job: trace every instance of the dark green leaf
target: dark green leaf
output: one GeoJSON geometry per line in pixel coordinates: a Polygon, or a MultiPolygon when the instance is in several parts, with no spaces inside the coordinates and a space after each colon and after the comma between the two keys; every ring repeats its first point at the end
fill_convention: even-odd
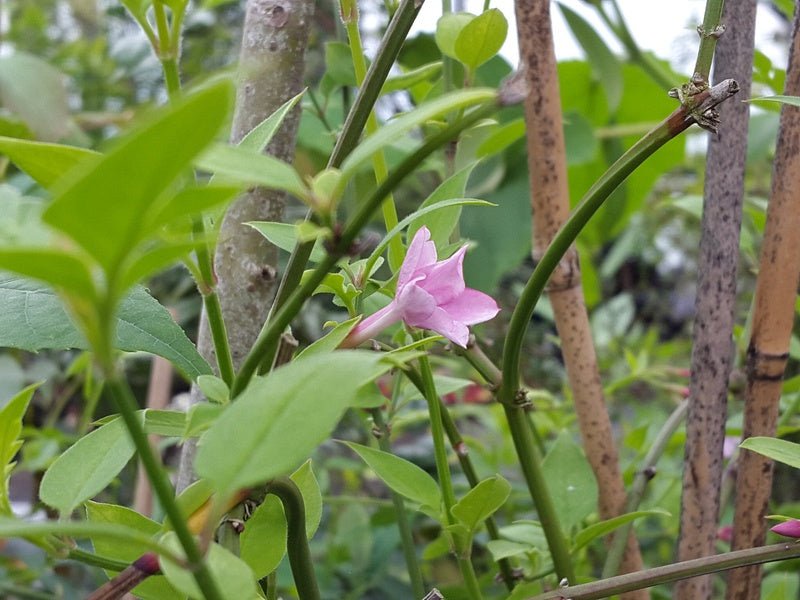
{"type": "Polygon", "coordinates": [[[631,512],[629,513],[593,524],[578,532],[574,537],[572,552],[575,552],[600,537],[607,535],[623,525],[640,518],[651,516],[670,516],[669,512],[658,509],[631,512]]]}
{"type": "MultiPolygon", "coordinates": [[[[425,214],[414,219],[409,226],[407,235],[408,239],[412,239],[417,230],[423,225],[427,226],[431,234],[431,238],[438,248],[443,248],[449,244],[451,234],[458,223],[461,213],[461,205],[457,204],[440,210],[425,214]]],[[[421,205],[420,209],[434,206],[446,200],[463,198],[465,194],[467,183],[476,163],[473,163],[455,173],[436,188],[421,205]]]]}
{"type": "Polygon", "coordinates": [[[567,531],[579,523],[597,507],[597,485],[592,471],[581,449],[567,433],[561,433],[543,461],[542,466],[543,474],[550,485],[551,497],[562,528],[567,531]]]}
{"type": "Polygon", "coordinates": [[[274,495],[267,495],[264,501],[253,513],[246,523],[244,531],[240,537],[240,551],[241,559],[250,567],[257,578],[261,579],[276,569],[280,563],[286,551],[287,537],[287,524],[282,504],[278,497],[274,495]]]}

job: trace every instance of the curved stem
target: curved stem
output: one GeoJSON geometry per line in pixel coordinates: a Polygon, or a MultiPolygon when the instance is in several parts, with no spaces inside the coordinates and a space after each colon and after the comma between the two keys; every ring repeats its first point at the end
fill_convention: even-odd
{"type": "MultiPolygon", "coordinates": [[[[626,507],[627,514],[637,510],[643,497],[647,485],[655,474],[655,466],[662,455],[669,441],[684,419],[688,409],[688,401],[683,401],[675,409],[661,428],[657,436],[645,457],[641,467],[638,471],[628,496],[626,507]]],[[[609,549],[602,573],[602,578],[607,578],[616,574],[622,559],[632,524],[630,523],[623,526],[615,532],[614,537],[609,549]]]]}
{"type": "Polygon", "coordinates": [[[568,597],[572,600],[596,600],[634,590],[641,589],[692,577],[731,569],[739,567],[800,557],[800,543],[782,543],[680,562],[664,566],[601,580],[596,582],[563,588],[535,596],[529,600],[563,600],[568,597]]]}
{"type": "Polygon", "coordinates": [[[305,509],[302,495],[296,484],[289,477],[281,477],[273,480],[267,485],[266,492],[277,496],[283,504],[288,526],[287,552],[293,577],[300,600],[320,600],[320,595],[315,575],[307,538],[305,522],[305,509]]]}
{"type": "MultiPolygon", "coordinates": [[[[286,292],[287,298],[273,317],[268,320],[250,352],[245,359],[231,389],[233,399],[243,391],[258,368],[265,356],[274,355],[281,334],[329,271],[351,246],[358,234],[369,221],[372,215],[389,192],[418,167],[427,157],[473,124],[493,113],[497,107],[492,102],[476,109],[462,120],[447,127],[432,137],[416,151],[411,154],[404,160],[360,207],[342,233],[336,245],[303,283],[293,288],[291,292],[286,292]]],[[[298,282],[304,266],[298,262],[290,267],[299,271],[298,282]]],[[[283,288],[288,280],[286,276],[280,287],[283,288]]],[[[301,252],[295,258],[302,258],[301,252]]]]}

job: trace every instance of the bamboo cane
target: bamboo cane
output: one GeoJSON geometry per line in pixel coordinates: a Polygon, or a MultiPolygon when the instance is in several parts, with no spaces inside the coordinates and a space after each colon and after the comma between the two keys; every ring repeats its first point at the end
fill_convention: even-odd
{"type": "MultiPolygon", "coordinates": [[[[721,126],[718,134],[710,137],[707,160],[694,332],[682,495],[681,525],[677,557],[684,561],[714,554],[719,515],[728,388],[734,348],[732,338],[735,309],[739,239],[741,222],[749,111],[746,103],[726,102],[719,107],[721,126]]],[[[731,77],[738,82],[745,96],[749,96],[753,59],[756,0],[726,0],[722,22],[727,28],[717,45],[715,57],[715,80],[731,77]]],[[[712,577],[707,575],[677,582],[674,595],[679,598],[710,599],[712,592],[712,577]]]]}
{"type": "MultiPolygon", "coordinates": [[[[747,378],[743,434],[745,438],[755,436],[773,436],[775,432],[783,377],[794,319],[798,280],[800,276],[800,195],[797,190],[797,182],[800,177],[800,109],[785,105],[782,110],[775,157],[771,197],[768,209],[753,309],[752,332],[747,354],[747,378]]],[[[733,539],[732,546],[734,550],[759,546],[765,539],[765,515],[771,490],[772,462],[758,454],[742,449],[737,477],[733,539]]],[[[758,565],[731,571],[726,599],[731,600],[753,600],[759,598],[761,569],[758,565]]],[[[786,80],[785,95],[800,95],[800,12],[796,10],[786,80]]]]}

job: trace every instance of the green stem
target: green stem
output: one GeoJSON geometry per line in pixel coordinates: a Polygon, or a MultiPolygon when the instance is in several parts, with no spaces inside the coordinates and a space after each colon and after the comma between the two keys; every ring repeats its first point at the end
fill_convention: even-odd
{"type": "Polygon", "coordinates": [[[169,98],[174,99],[180,91],[181,86],[178,65],[177,53],[176,49],[177,45],[172,38],[168,20],[164,6],[163,0],[154,0],[153,5],[154,14],[158,36],[158,45],[155,49],[157,56],[162,65],[162,69],[165,77],[165,82],[169,98]]]}
{"type": "MultiPolygon", "coordinates": [[[[461,121],[452,124],[434,135],[416,151],[407,156],[393,171],[388,177],[359,208],[340,236],[338,242],[325,258],[302,283],[286,293],[288,298],[277,311],[275,315],[266,322],[253,347],[243,362],[232,388],[233,399],[244,390],[265,356],[274,355],[281,334],[329,271],[351,246],[358,234],[369,221],[373,213],[380,205],[386,195],[411,173],[431,154],[470,126],[493,113],[497,107],[493,102],[478,108],[469,114],[461,121]]],[[[284,288],[289,278],[289,268],[299,269],[298,282],[304,266],[291,262],[280,288],[284,288]]],[[[302,255],[296,247],[297,258],[301,259],[302,255]]]]}
{"type": "Polygon", "coordinates": [[[67,558],[88,565],[114,571],[122,571],[128,567],[130,563],[106,557],[85,551],[79,548],[72,548],[68,551],[67,558]]]}
{"type": "MultiPolygon", "coordinates": [[[[398,527],[401,538],[401,543],[411,585],[412,593],[415,598],[421,598],[425,593],[424,583],[417,556],[412,533],[408,520],[403,497],[390,489],[392,501],[396,515],[398,527]]],[[[391,453],[390,430],[384,419],[380,408],[375,408],[370,411],[376,431],[376,436],[380,449],[385,452],[391,453]]]]}
{"type": "MultiPolygon", "coordinates": [[[[366,75],[367,68],[362,46],[357,16],[356,5],[353,1],[354,13],[345,23],[357,85],[363,86],[366,75]]],[[[399,223],[393,195],[389,193],[381,206],[386,231],[390,231],[399,223]]],[[[404,249],[399,236],[395,236],[389,243],[388,254],[390,268],[394,271],[398,270],[404,258],[404,249]]],[[[384,154],[382,150],[373,154],[372,161],[376,182],[379,186],[388,176],[388,168],[384,154]]],[[[370,110],[366,123],[366,132],[371,135],[377,131],[379,127],[375,111],[370,110]]]]}
{"type": "Polygon", "coordinates": [[[56,600],[60,597],[53,594],[32,590],[28,587],[19,586],[9,583],[0,582],[0,596],[8,598],[17,598],[21,600],[56,600]]]}
{"type": "MultiPolygon", "coordinates": [[[[455,521],[451,511],[456,502],[444,438],[444,429],[442,415],[442,405],[434,384],[433,375],[427,355],[423,354],[419,359],[420,372],[424,391],[424,396],[427,402],[430,418],[431,434],[433,439],[436,468],[443,499],[445,516],[445,525],[454,525],[455,521]]],[[[470,599],[481,600],[482,596],[470,557],[469,548],[454,547],[459,567],[470,599]]]]}
{"type": "MultiPolygon", "coordinates": [[[[661,428],[657,436],[645,457],[641,467],[638,471],[628,496],[625,510],[626,514],[637,510],[643,497],[647,485],[654,475],[655,466],[664,452],[669,441],[684,419],[688,408],[688,401],[683,401],[675,409],[661,428]]],[[[609,549],[602,573],[603,578],[611,577],[617,573],[625,551],[632,524],[628,523],[616,531],[609,549]]]]}
{"type": "Polygon", "coordinates": [[[542,458],[524,407],[519,405],[512,405],[510,401],[503,404],[511,435],[524,477],[538,514],[540,522],[546,538],[556,572],[560,580],[566,579],[571,582],[576,580],[567,542],[561,529],[541,466],[542,458]]]}
{"type": "Polygon", "coordinates": [[[116,374],[113,364],[105,363],[104,368],[106,385],[109,390],[142,462],[151,485],[167,517],[170,521],[182,547],[191,571],[198,585],[208,600],[217,600],[222,598],[184,517],[175,501],[174,490],[164,469],[149,443],[147,436],[136,413],[137,407],[127,383],[116,374]]]}
{"type": "Polygon", "coordinates": [[[700,38],[700,43],[694,73],[701,75],[704,81],[709,81],[710,73],[717,41],[723,30],[719,29],[724,4],[724,0],[707,0],[705,10],[703,24],[699,30],[700,38]]]}
{"type": "Polygon", "coordinates": [[[563,588],[533,597],[529,600],[562,600],[567,596],[572,600],[595,600],[610,597],[614,595],[697,576],[731,569],[739,567],[800,557],[800,544],[795,542],[770,545],[675,563],[664,566],[601,580],[596,582],[563,588]]]}
{"type": "Polygon", "coordinates": [[[588,221],[623,180],[660,147],[689,127],[701,115],[738,91],[738,86],[729,79],[697,94],[693,109],[682,104],[658,126],[635,144],[612,165],[590,189],[558,232],[540,260],[525,287],[513,312],[503,350],[502,382],[497,398],[504,406],[513,439],[527,483],[538,512],[559,578],[567,577],[568,581],[574,581],[568,549],[555,515],[540,465],[540,458],[529,423],[519,397],[520,357],[524,335],[536,304],[544,291],[547,281],[561,259],[588,221]]]}
{"type": "MultiPolygon", "coordinates": [[[[468,449],[456,426],[450,413],[439,397],[440,408],[443,426],[451,446],[458,459],[463,472],[471,488],[476,487],[480,481],[470,457],[468,449]]],[[[498,563],[503,581],[509,591],[512,591],[518,578],[514,573],[514,569],[508,559],[500,559],[498,563]]],[[[404,374],[420,392],[424,397],[425,389],[420,374],[412,368],[403,369],[404,374]]],[[[487,531],[491,540],[500,540],[499,529],[492,515],[485,520],[487,531]]]]}
{"type": "Polygon", "coordinates": [[[300,600],[320,600],[320,594],[315,575],[306,532],[305,519],[305,509],[302,495],[296,484],[289,477],[281,477],[273,480],[267,485],[266,493],[276,495],[282,502],[288,525],[287,546],[287,552],[293,577],[298,594],[300,600]]]}
{"type": "MultiPolygon", "coordinates": [[[[445,94],[453,88],[453,58],[442,54],[442,72],[443,90],[445,94]]],[[[452,13],[452,0],[442,0],[442,16],[452,13]]]]}

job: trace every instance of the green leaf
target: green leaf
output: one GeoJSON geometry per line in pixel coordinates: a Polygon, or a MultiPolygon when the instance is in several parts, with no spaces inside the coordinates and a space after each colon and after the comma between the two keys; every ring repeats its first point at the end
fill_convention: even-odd
{"type": "Polygon", "coordinates": [[[607,535],[620,527],[637,519],[650,516],[671,516],[669,512],[659,509],[652,509],[628,513],[606,520],[595,523],[578,532],[575,536],[573,543],[572,552],[575,552],[600,537],[607,535]]]}
{"type": "Polygon", "coordinates": [[[145,229],[149,213],[158,211],[161,195],[188,166],[191,160],[212,141],[226,119],[231,101],[231,85],[229,81],[221,81],[200,90],[158,111],[145,123],[127,135],[107,154],[98,159],[87,161],[61,182],[53,200],[43,217],[46,222],[67,234],[88,252],[107,271],[113,270],[134,247],[137,243],[151,233],[145,229]],[[92,227],[87,227],[87,215],[91,215],[92,227]]]}
{"type": "Polygon", "coordinates": [[[111,483],[134,455],[135,449],[122,419],[118,418],[81,438],[54,461],[42,478],[40,489],[40,497],[43,502],[58,510],[61,515],[67,516],[75,508],[101,491],[111,483]]]}
{"type": "Polygon", "coordinates": [[[304,90],[287,101],[279,108],[244,136],[238,144],[238,147],[257,152],[263,152],[274,136],[291,110],[296,106],[306,92],[304,90]]]}
{"type": "Polygon", "coordinates": [[[357,85],[356,78],[350,51],[349,45],[338,41],[334,41],[325,43],[325,76],[330,78],[337,86],[353,87],[357,85]]]}
{"type": "Polygon", "coordinates": [[[456,58],[473,71],[497,54],[505,41],[508,30],[508,24],[502,12],[495,8],[486,11],[470,21],[461,29],[455,42],[455,50],[456,58]]]}
{"type": "Polygon", "coordinates": [[[197,437],[209,429],[218,418],[223,411],[223,405],[201,402],[192,407],[187,414],[185,426],[181,435],[185,438],[193,437],[197,437]]]}
{"type": "Polygon", "coordinates": [[[196,167],[215,174],[215,182],[232,182],[249,186],[260,186],[272,189],[287,191],[304,200],[308,195],[307,189],[297,172],[292,166],[276,158],[256,152],[250,149],[222,144],[214,144],[205,152],[194,161],[196,167]]]}
{"type": "Polygon", "coordinates": [[[337,348],[361,319],[357,317],[338,324],[327,334],[304,349],[295,357],[295,360],[312,356],[331,352],[337,348]]]}
{"type": "Polygon", "coordinates": [[[356,452],[386,485],[399,494],[425,507],[432,509],[438,514],[441,510],[441,492],[436,482],[429,474],[413,463],[388,453],[351,442],[342,442],[356,452]]]}
{"type": "MultiPolygon", "coordinates": [[[[86,512],[89,522],[97,524],[120,525],[140,532],[144,535],[152,537],[160,532],[161,528],[160,524],[126,507],[110,504],[96,503],[91,501],[86,503],[86,512]]],[[[150,550],[146,546],[136,542],[121,544],[117,541],[103,536],[96,537],[90,536],[95,552],[99,555],[118,560],[131,563],[150,550]]],[[[186,597],[172,587],[163,576],[150,576],[132,591],[136,596],[145,600],[161,600],[171,598],[177,599],[186,597]]],[[[112,577],[114,572],[106,571],[112,577]]]]}
{"type": "Polygon", "coordinates": [[[571,112],[565,115],[564,132],[568,166],[572,166],[589,162],[596,158],[599,147],[598,141],[595,135],[594,129],[589,121],[577,112],[571,112]]]}
{"type": "Polygon", "coordinates": [[[31,522],[8,518],[0,518],[0,539],[5,538],[47,535],[62,535],[76,538],[107,539],[123,545],[130,544],[138,544],[150,551],[178,560],[178,555],[168,547],[155,540],[150,536],[124,525],[107,523],[55,521],[31,522]]]}
{"type": "MultiPolygon", "coordinates": [[[[0,313],[0,347],[17,348],[33,352],[44,349],[89,348],[85,338],[78,331],[65,311],[59,299],[52,289],[36,282],[5,273],[0,273],[0,303],[5,308],[0,313]]],[[[161,356],[169,360],[191,380],[200,375],[212,373],[211,369],[166,309],[142,288],[135,288],[122,302],[118,314],[116,348],[130,352],[147,352],[161,356]]]]}
{"type": "Polygon", "coordinates": [[[740,445],[741,448],[756,452],[773,460],[777,461],[795,468],[800,468],[800,444],[799,444],[776,438],[766,437],[752,437],[743,441],[740,445]]]}
{"type": "Polygon", "coordinates": [[[172,410],[146,409],[141,411],[144,415],[144,426],[146,433],[166,437],[181,437],[186,424],[186,413],[182,411],[172,410]]]}
{"type": "Polygon", "coordinates": [[[41,213],[46,205],[41,199],[23,196],[12,186],[5,184],[0,184],[0,246],[18,250],[23,247],[45,247],[53,240],[53,232],[41,222],[41,213]]]}
{"type": "Polygon", "coordinates": [[[496,154],[504,150],[516,141],[525,137],[526,126],[523,118],[518,118],[499,126],[477,147],[476,158],[482,158],[496,154]]]}
{"type": "Polygon", "coordinates": [[[261,579],[277,568],[286,552],[287,542],[287,522],[281,501],[277,496],[269,494],[246,522],[245,528],[239,539],[241,559],[251,568],[257,579],[261,579]]]}
{"type": "Polygon", "coordinates": [[[226,383],[218,377],[211,375],[201,375],[196,382],[200,390],[208,401],[224,405],[229,403],[230,399],[230,391],[226,383]]]}
{"type": "Polygon", "coordinates": [[[436,44],[444,55],[454,59],[458,59],[456,51],[456,42],[461,32],[470,22],[476,18],[476,15],[465,12],[447,13],[441,16],[437,22],[435,37],[436,44]]]}
{"type": "MultiPolygon", "coordinates": [[[[296,224],[262,221],[245,223],[255,229],[276,246],[281,249],[288,252],[292,252],[298,240],[298,230],[296,224]]],[[[322,244],[318,242],[314,246],[309,259],[312,262],[318,263],[324,260],[326,254],[322,244]]]]}
{"type": "MultiPolygon", "coordinates": [[[[461,205],[457,204],[447,208],[417,216],[409,226],[407,235],[408,239],[412,239],[417,230],[423,225],[427,226],[431,234],[431,238],[435,243],[437,248],[445,248],[449,243],[451,234],[454,230],[459,220],[461,213],[461,205]]],[[[459,199],[464,197],[468,180],[474,168],[477,163],[472,163],[454,174],[437,187],[420,206],[421,210],[451,199],[459,199]]]]}
{"type": "Polygon", "coordinates": [[[393,92],[407,89],[421,82],[429,80],[436,76],[438,76],[442,69],[442,61],[436,61],[404,72],[402,74],[387,78],[381,89],[381,95],[387,94],[393,92]]]}
{"type": "Polygon", "coordinates": [[[205,186],[195,186],[184,189],[173,197],[152,216],[147,226],[149,230],[153,231],[182,219],[198,215],[204,212],[218,207],[232,200],[239,191],[239,187],[230,186],[209,185],[205,186]]]}
{"type": "Polygon", "coordinates": [[[500,474],[482,481],[470,491],[452,507],[451,514],[467,528],[471,535],[483,522],[502,506],[510,495],[511,486],[500,474]]]}
{"type": "Polygon", "coordinates": [[[601,86],[605,93],[611,114],[615,112],[620,103],[624,87],[621,63],[590,24],[580,15],[565,5],[559,2],[559,7],[567,23],[576,39],[583,49],[601,86]]]}
{"type": "Polygon", "coordinates": [[[550,491],[556,513],[563,530],[566,532],[597,508],[597,485],[592,471],[580,447],[572,439],[568,433],[564,432],[559,436],[542,463],[543,475],[550,484],[550,491]]]}
{"type": "Polygon", "coordinates": [[[312,461],[309,459],[300,466],[290,477],[297,486],[300,491],[303,498],[306,516],[306,532],[308,539],[311,539],[319,526],[322,517],[323,505],[323,500],[320,488],[317,480],[312,469],[312,461]]]}
{"type": "Polygon", "coordinates": [[[328,437],[344,411],[351,403],[361,385],[374,379],[388,368],[375,353],[363,351],[338,351],[333,353],[316,356],[281,367],[264,377],[257,377],[201,438],[195,465],[198,474],[210,480],[223,496],[288,472],[308,457],[320,442],[328,437]]]}
{"type": "Polygon", "coordinates": [[[800,97],[796,96],[776,95],[769,96],[750,98],[747,102],[775,102],[796,107],[800,107],[800,97]]]}
{"type": "Polygon", "coordinates": [[[15,464],[13,460],[23,443],[19,437],[22,430],[22,423],[29,403],[38,385],[30,385],[18,393],[0,409],[0,516],[12,516],[12,511],[10,506],[8,480],[15,464]]]}
{"type": "MultiPolygon", "coordinates": [[[[34,279],[41,281],[74,295],[88,302],[94,302],[96,298],[96,290],[87,264],[75,256],[58,250],[42,249],[0,249],[0,269],[13,272],[34,279]]],[[[26,285],[20,279],[6,274],[0,276],[1,280],[11,279],[11,285],[26,285]]]]}
{"type": "Polygon", "coordinates": [[[44,188],[49,189],[62,177],[82,162],[99,155],[95,152],[77,147],[48,143],[0,137],[0,153],[4,154],[20,169],[26,173],[44,188]]]}
{"type": "Polygon", "coordinates": [[[62,73],[38,57],[17,50],[13,55],[0,57],[0,100],[3,106],[20,117],[39,139],[47,141],[56,141],[65,137],[70,131],[71,124],[66,90],[62,73]]]}
{"type": "Polygon", "coordinates": [[[342,175],[342,184],[346,183],[363,163],[368,160],[377,152],[394,143],[412,129],[444,114],[464,109],[492,101],[496,98],[495,90],[484,88],[474,88],[454,91],[427,102],[400,116],[380,128],[374,133],[361,142],[347,158],[341,167],[342,175]]]}
{"type": "MultiPolygon", "coordinates": [[[[212,577],[216,582],[218,591],[224,600],[250,600],[258,598],[256,590],[256,581],[253,572],[245,562],[218,544],[212,542],[205,558],[212,577]]],[[[187,570],[174,561],[165,558],[160,561],[162,571],[170,583],[181,592],[192,598],[201,599],[206,598],[198,587],[193,575],[187,570]]],[[[175,554],[183,555],[181,546],[174,532],[168,532],[162,539],[163,544],[172,549],[175,554]]]]}

